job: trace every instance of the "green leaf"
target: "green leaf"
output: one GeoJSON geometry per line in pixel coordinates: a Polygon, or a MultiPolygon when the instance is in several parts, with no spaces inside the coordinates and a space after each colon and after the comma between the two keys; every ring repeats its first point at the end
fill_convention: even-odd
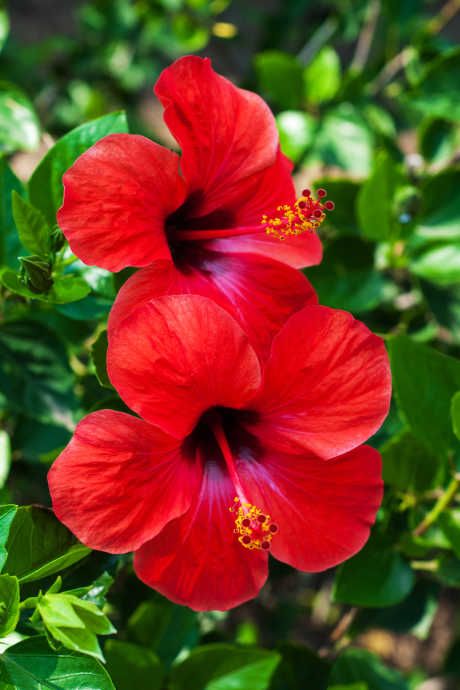
{"type": "Polygon", "coordinates": [[[3,690],[74,690],[80,688],[86,690],[116,690],[106,671],[98,661],[90,657],[67,651],[63,652],[56,652],[50,649],[44,637],[33,637],[8,648],[4,654],[0,656],[0,685],[3,690]]]}
{"type": "Polygon", "coordinates": [[[458,49],[445,54],[430,64],[423,76],[412,91],[406,94],[406,100],[408,104],[423,113],[435,117],[439,117],[456,122],[460,121],[460,103],[458,97],[458,75],[460,71],[460,50],[458,49]]]}
{"type": "Polygon", "coordinates": [[[421,281],[421,289],[430,309],[438,324],[446,329],[450,332],[453,342],[460,343],[460,286],[441,287],[427,281],[421,281]]]}
{"type": "Polygon", "coordinates": [[[277,115],[276,120],[280,138],[280,143],[283,153],[291,159],[295,164],[299,161],[313,141],[316,128],[316,123],[314,118],[310,115],[302,111],[290,110],[281,112],[277,115]]]}
{"type": "Polygon", "coordinates": [[[460,134],[460,130],[457,124],[441,118],[436,118],[428,117],[423,121],[418,133],[419,143],[419,149],[425,160],[432,164],[440,165],[445,164],[454,157],[459,142],[460,134]]]}
{"type": "Polygon", "coordinates": [[[91,347],[91,355],[98,381],[102,386],[113,390],[113,387],[108,376],[106,362],[106,358],[108,345],[107,330],[105,330],[100,333],[98,337],[91,347]]]}
{"type": "Polygon", "coordinates": [[[20,600],[19,583],[17,578],[6,575],[0,575],[0,637],[4,637],[14,631],[19,619],[19,606],[20,600]]]}
{"type": "Polygon", "coordinates": [[[324,103],[334,98],[340,88],[341,82],[341,68],[339,56],[333,48],[329,46],[324,46],[317,54],[312,61],[308,64],[303,73],[305,97],[308,103],[315,105],[324,103]]]}
{"type": "Polygon", "coordinates": [[[386,282],[380,273],[375,270],[372,247],[358,238],[340,237],[325,248],[323,262],[318,266],[309,268],[307,272],[308,277],[317,291],[321,303],[329,307],[345,309],[355,313],[365,312],[373,309],[383,301],[385,294],[386,282]]]}
{"type": "Polygon", "coordinates": [[[49,251],[49,245],[50,229],[42,213],[20,196],[17,192],[13,191],[12,196],[12,208],[14,220],[18,231],[19,237],[24,247],[29,250],[32,254],[43,255],[47,255],[49,251]]]}
{"type": "Polygon", "coordinates": [[[455,554],[460,559],[460,509],[450,509],[440,514],[438,519],[438,523],[450,543],[455,554]]]}
{"type": "Polygon", "coordinates": [[[54,225],[56,221],[56,212],[62,203],[63,188],[62,183],[62,177],[64,173],[75,161],[84,152],[101,138],[112,133],[123,133],[128,131],[127,119],[124,112],[115,112],[84,124],[71,131],[63,137],[49,150],[32,175],[29,182],[29,195],[31,203],[37,208],[41,210],[50,225],[54,225]]]}
{"type": "Polygon", "coordinates": [[[429,248],[410,261],[410,268],[413,273],[440,286],[446,286],[458,284],[460,281],[460,241],[450,244],[445,244],[429,248]]]}
{"type": "Polygon", "coordinates": [[[458,192],[460,185],[460,168],[451,168],[425,180],[421,187],[421,193],[422,207],[417,218],[417,226],[414,236],[415,242],[425,244],[429,241],[438,243],[444,240],[455,242],[460,240],[460,200],[458,192]]]}
{"type": "Polygon", "coordinates": [[[456,436],[460,441],[460,391],[455,393],[451,401],[451,415],[453,430],[456,436]]]}
{"type": "Polygon", "coordinates": [[[51,286],[46,292],[41,293],[35,292],[30,289],[22,282],[17,274],[5,268],[0,274],[0,281],[2,285],[12,292],[31,299],[37,300],[51,304],[66,304],[79,301],[88,296],[91,291],[90,286],[81,278],[73,275],[57,276],[54,278],[51,286]]]}
{"type": "Polygon", "coordinates": [[[0,507],[0,572],[7,558],[7,549],[6,547],[11,526],[17,511],[17,505],[5,505],[0,507]]]}
{"type": "Polygon", "coordinates": [[[368,175],[371,167],[373,153],[374,137],[366,121],[358,110],[351,104],[345,102],[334,108],[329,110],[322,121],[315,139],[315,145],[305,161],[306,164],[316,162],[322,165],[338,167],[356,175],[368,175]]]}
{"type": "Polygon", "coordinates": [[[395,164],[387,152],[381,151],[376,157],[374,166],[370,176],[363,185],[357,197],[357,214],[362,234],[369,239],[376,241],[385,241],[392,235],[394,223],[393,214],[393,202],[399,177],[395,164]]]}
{"type": "Polygon", "coordinates": [[[440,486],[444,483],[446,472],[446,465],[438,460],[409,430],[405,429],[399,434],[390,439],[381,449],[383,465],[383,476],[385,483],[402,491],[420,493],[440,486]]]}
{"type": "Polygon", "coordinates": [[[290,643],[286,643],[279,646],[277,650],[281,655],[281,661],[274,673],[270,686],[270,690],[304,690],[307,688],[313,688],[316,690],[325,690],[328,686],[328,680],[330,669],[329,664],[307,647],[303,645],[290,643]]]}
{"type": "Polygon", "coordinates": [[[69,426],[72,422],[72,412],[77,405],[73,390],[74,376],[68,364],[67,352],[65,347],[57,334],[38,322],[24,320],[0,324],[0,389],[8,403],[8,408],[44,422],[54,421],[69,426]]]}
{"type": "Polygon", "coordinates": [[[48,635],[53,643],[57,642],[62,644],[69,649],[92,656],[103,661],[104,659],[98,642],[97,635],[106,635],[117,632],[110,621],[94,602],[81,599],[69,592],[60,593],[61,577],[56,582],[44,595],[38,596],[37,611],[41,618],[48,635]]]}
{"type": "Polygon", "coordinates": [[[0,11],[0,50],[2,50],[10,31],[10,25],[8,13],[7,9],[1,8],[0,11]]]}
{"type": "Polygon", "coordinates": [[[369,690],[369,686],[365,683],[353,683],[351,684],[342,685],[344,684],[329,686],[328,686],[327,690],[369,690]]]}
{"type": "Polygon", "coordinates": [[[281,108],[286,109],[296,109],[301,105],[303,88],[303,73],[301,65],[295,57],[286,53],[279,51],[267,51],[257,55],[255,59],[255,67],[259,85],[261,90],[267,99],[281,108]]]}
{"type": "Polygon", "coordinates": [[[447,453],[457,443],[452,430],[450,420],[450,405],[452,396],[460,387],[460,361],[423,345],[416,343],[407,336],[400,336],[391,340],[389,346],[394,389],[400,410],[418,440],[427,446],[436,457],[441,453],[447,453]]]}
{"type": "Polygon", "coordinates": [[[8,433],[4,430],[0,428],[0,488],[3,488],[8,478],[11,464],[11,448],[10,439],[8,433]]]}
{"type": "Polygon", "coordinates": [[[130,643],[113,640],[108,640],[104,648],[104,652],[107,664],[107,668],[118,690],[162,690],[163,686],[164,672],[161,662],[155,654],[148,649],[130,643]]]}
{"type": "Polygon", "coordinates": [[[189,649],[197,644],[199,637],[198,625],[196,616],[191,610],[176,605],[158,596],[153,600],[142,602],[128,621],[128,630],[132,639],[155,652],[165,664],[171,664],[183,649],[189,649]]]}
{"type": "Polygon", "coordinates": [[[280,660],[278,653],[256,649],[246,649],[226,644],[210,644],[192,651],[185,661],[173,668],[171,675],[171,690],[248,690],[268,690],[271,678],[280,660]]]}
{"type": "Polygon", "coordinates": [[[386,666],[380,661],[378,657],[364,649],[349,648],[340,654],[332,668],[330,679],[330,684],[364,683],[368,685],[369,690],[409,690],[409,686],[399,672],[386,666]]]}
{"type": "Polygon", "coordinates": [[[40,125],[32,104],[25,94],[15,86],[4,82],[0,82],[0,150],[9,153],[19,150],[32,150],[38,147],[40,139],[40,125]]]}
{"type": "Polygon", "coordinates": [[[394,549],[393,545],[387,545],[378,538],[372,537],[360,552],[337,569],[333,595],[335,601],[359,606],[376,607],[384,607],[393,605],[403,600],[410,592],[415,582],[413,572],[411,568],[394,549]]]}
{"type": "MultiPolygon", "coordinates": [[[[359,235],[358,222],[355,212],[357,195],[361,186],[355,181],[344,178],[333,178],[323,177],[315,180],[314,185],[315,189],[324,188],[328,191],[328,196],[335,204],[335,209],[328,213],[325,223],[326,226],[332,226],[340,235],[359,235]]],[[[348,252],[343,251],[343,260],[346,260],[348,252]]]]}
{"type": "Polygon", "coordinates": [[[13,267],[17,266],[17,257],[21,250],[21,245],[17,233],[12,211],[12,192],[15,191],[22,196],[25,195],[25,190],[23,185],[9,167],[5,158],[0,158],[0,265],[4,264],[13,267]]]}
{"type": "Polygon", "coordinates": [[[79,543],[76,539],[57,519],[51,511],[34,506],[18,508],[12,525],[10,529],[7,545],[8,556],[3,570],[9,574],[17,576],[21,583],[37,580],[53,574],[64,569],[80,560],[90,553],[90,549],[79,543]]]}

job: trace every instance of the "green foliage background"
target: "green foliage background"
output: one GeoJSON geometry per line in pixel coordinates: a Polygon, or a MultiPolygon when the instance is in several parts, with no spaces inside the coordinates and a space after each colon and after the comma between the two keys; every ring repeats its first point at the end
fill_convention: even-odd
{"type": "Polygon", "coordinates": [[[180,690],[402,690],[460,688],[460,360],[460,2],[423,0],[274,0],[269,3],[238,0],[95,0],[65,4],[61,31],[49,29],[50,2],[30,20],[31,1],[22,0],[0,10],[0,488],[0,689],[180,690]],[[279,563],[272,564],[270,579],[258,599],[231,612],[197,614],[168,602],[135,580],[130,557],[89,552],[43,506],[49,505],[45,478],[48,467],[70,437],[75,422],[90,410],[122,406],[105,372],[106,318],[124,276],[85,266],[71,255],[55,222],[62,195],[61,175],[81,152],[107,133],[136,131],[163,142],[164,133],[150,90],[161,69],[178,56],[192,52],[213,56],[215,68],[266,98],[276,114],[283,150],[295,161],[298,186],[326,187],[336,206],[321,234],[326,252],[322,265],[307,271],[322,303],[351,311],[385,339],[391,358],[395,397],[387,422],[371,441],[383,454],[386,492],[371,539],[361,553],[334,571],[313,575],[298,573],[279,563]],[[437,676],[438,686],[423,685],[437,676]]]}

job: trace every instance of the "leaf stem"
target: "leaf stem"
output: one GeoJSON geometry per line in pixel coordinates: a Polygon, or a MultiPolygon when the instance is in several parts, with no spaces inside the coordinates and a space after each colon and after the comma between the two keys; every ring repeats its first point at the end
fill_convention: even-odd
{"type": "Polygon", "coordinates": [[[441,495],[431,510],[413,531],[413,536],[422,536],[428,529],[438,518],[441,514],[450,504],[454,500],[460,485],[460,480],[455,476],[451,481],[445,492],[441,495]]]}

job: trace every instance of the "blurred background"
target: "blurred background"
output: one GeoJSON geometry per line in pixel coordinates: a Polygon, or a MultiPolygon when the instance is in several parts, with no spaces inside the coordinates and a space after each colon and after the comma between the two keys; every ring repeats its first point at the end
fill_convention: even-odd
{"type": "MultiPolygon", "coordinates": [[[[283,661],[271,679],[271,690],[319,690],[334,686],[360,690],[451,690],[460,689],[460,506],[455,491],[430,525],[418,529],[460,471],[459,428],[450,426],[450,398],[460,387],[460,19],[460,0],[89,0],[15,0],[0,8],[0,148],[19,179],[26,182],[52,142],[80,124],[118,109],[126,109],[131,130],[174,147],[151,89],[161,70],[180,55],[191,53],[210,56],[216,69],[241,86],[260,92],[276,114],[283,150],[294,162],[298,186],[325,187],[337,205],[322,233],[326,255],[321,266],[307,270],[322,303],[351,311],[386,339],[401,337],[391,351],[396,399],[387,422],[372,442],[384,456],[386,495],[375,531],[364,552],[334,572],[307,576],[273,561],[270,580],[258,599],[227,614],[194,614],[161,599],[134,579],[129,562],[94,553],[83,566],[86,578],[108,569],[116,579],[107,599],[121,640],[152,648],[165,666],[198,643],[221,641],[281,649],[283,661]],[[455,363],[443,369],[437,353],[447,354],[455,363]],[[335,662],[331,686],[325,678],[335,662]]],[[[12,441],[13,472],[2,490],[4,501],[47,503],[45,469],[69,438],[72,420],[97,407],[113,406],[114,391],[102,387],[94,347],[116,291],[111,276],[81,266],[78,270],[93,292],[85,299],[56,307],[40,302],[33,317],[22,307],[21,315],[41,325],[42,331],[21,330],[22,346],[17,346],[17,333],[0,332],[0,355],[17,361],[17,380],[2,399],[1,376],[13,374],[0,365],[0,412],[12,441]]],[[[14,306],[3,306],[7,316],[14,306]]]]}

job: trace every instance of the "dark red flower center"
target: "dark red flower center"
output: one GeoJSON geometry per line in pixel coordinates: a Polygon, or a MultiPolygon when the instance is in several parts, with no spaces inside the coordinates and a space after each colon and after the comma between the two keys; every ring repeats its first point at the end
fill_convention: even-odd
{"type": "Polygon", "coordinates": [[[194,430],[184,442],[183,449],[184,453],[194,459],[199,458],[204,465],[215,465],[229,477],[233,484],[236,494],[233,505],[228,508],[235,516],[235,532],[241,545],[248,549],[269,550],[271,542],[278,529],[271,517],[249,501],[242,487],[238,474],[238,464],[242,462],[256,462],[261,452],[260,443],[250,430],[250,426],[257,422],[257,413],[246,410],[238,410],[220,407],[215,407],[202,415],[194,430]]]}

